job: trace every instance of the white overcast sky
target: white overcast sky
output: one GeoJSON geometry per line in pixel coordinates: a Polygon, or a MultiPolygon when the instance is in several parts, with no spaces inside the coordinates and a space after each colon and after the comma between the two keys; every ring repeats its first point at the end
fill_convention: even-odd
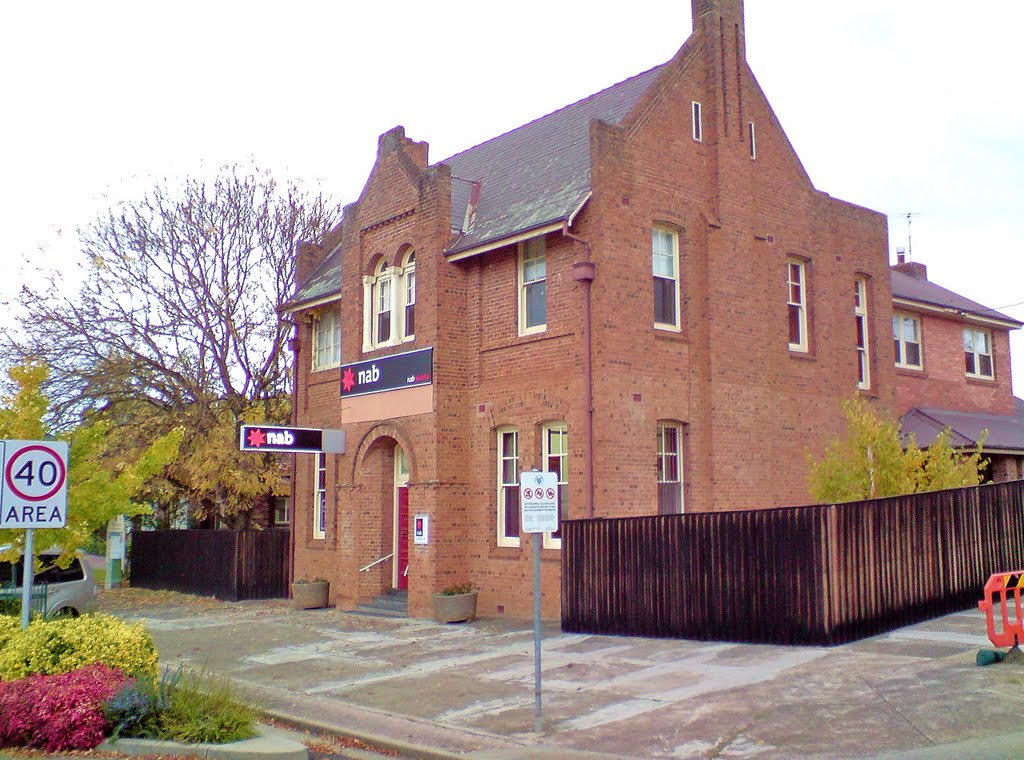
{"type": "MultiPolygon", "coordinates": [[[[400,123],[412,139],[428,141],[434,162],[670,59],[691,31],[689,1],[633,0],[628,3],[523,0],[504,3],[392,0],[385,2],[133,2],[13,2],[0,5],[0,301],[8,300],[39,266],[66,268],[75,257],[74,231],[116,200],[135,194],[163,176],[180,177],[250,158],[280,176],[296,177],[346,204],[356,199],[373,161],[378,135],[400,123]]],[[[1024,110],[1020,56],[1024,11],[1022,0],[857,0],[746,0],[748,59],[818,190],[890,215],[890,253],[907,243],[906,212],[913,212],[913,258],[928,265],[931,280],[1024,321],[1024,110]]],[[[1013,337],[1015,393],[1024,397],[1024,334],[1013,337]]]]}

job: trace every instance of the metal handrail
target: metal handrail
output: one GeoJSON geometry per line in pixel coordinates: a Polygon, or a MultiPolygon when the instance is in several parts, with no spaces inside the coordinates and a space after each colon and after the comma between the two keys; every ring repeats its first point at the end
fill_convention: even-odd
{"type": "Polygon", "coordinates": [[[364,567],[360,568],[358,572],[363,572],[367,571],[377,565],[390,559],[394,557],[394,553],[388,554],[390,555],[383,556],[372,562],[364,567]]]}

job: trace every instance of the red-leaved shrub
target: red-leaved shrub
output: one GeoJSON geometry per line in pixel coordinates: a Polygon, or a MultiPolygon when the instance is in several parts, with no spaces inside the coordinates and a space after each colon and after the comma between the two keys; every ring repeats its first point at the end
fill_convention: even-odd
{"type": "Polygon", "coordinates": [[[122,671],[99,664],[84,667],[69,673],[49,676],[35,675],[14,681],[0,683],[0,746],[17,746],[43,749],[49,751],[85,750],[95,748],[103,739],[107,725],[101,706],[125,684],[126,678],[122,671]]]}

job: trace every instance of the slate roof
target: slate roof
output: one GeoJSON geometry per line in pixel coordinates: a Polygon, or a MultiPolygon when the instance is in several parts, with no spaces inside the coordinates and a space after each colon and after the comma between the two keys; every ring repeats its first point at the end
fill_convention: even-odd
{"type": "Polygon", "coordinates": [[[453,156],[441,162],[450,166],[453,178],[452,229],[460,234],[445,252],[451,255],[569,218],[578,210],[590,192],[589,124],[594,118],[616,125],[629,113],[664,68],[663,64],[509,132],[453,156]],[[472,228],[463,230],[468,194],[454,182],[455,178],[480,183],[480,196],[472,228]]]}
{"type": "Polygon", "coordinates": [[[905,439],[914,434],[917,444],[924,447],[934,442],[938,434],[948,426],[951,430],[951,445],[955,448],[974,447],[984,431],[989,431],[984,443],[984,450],[1007,450],[1024,452],[1024,401],[1015,398],[1016,413],[1011,415],[1001,415],[930,408],[913,408],[901,418],[901,434],[905,439]]]}
{"type": "Polygon", "coordinates": [[[341,284],[341,274],[342,252],[339,243],[306,281],[298,284],[298,289],[295,295],[284,304],[283,311],[291,311],[300,308],[305,304],[314,302],[320,299],[336,295],[340,292],[341,284]]]}
{"type": "MultiPolygon", "coordinates": [[[[561,109],[444,160],[452,169],[451,227],[455,236],[446,253],[451,255],[570,218],[581,206],[590,192],[589,128],[591,120],[598,119],[616,125],[629,113],[667,64],[662,64],[561,109]],[[469,229],[465,229],[474,182],[480,185],[479,198],[469,229]]],[[[339,293],[341,278],[341,249],[332,252],[285,306],[289,312],[307,303],[339,293]]]]}
{"type": "Polygon", "coordinates": [[[893,297],[915,301],[934,306],[951,309],[957,312],[1008,322],[1020,327],[1024,323],[926,280],[917,279],[907,274],[890,269],[893,297]]]}

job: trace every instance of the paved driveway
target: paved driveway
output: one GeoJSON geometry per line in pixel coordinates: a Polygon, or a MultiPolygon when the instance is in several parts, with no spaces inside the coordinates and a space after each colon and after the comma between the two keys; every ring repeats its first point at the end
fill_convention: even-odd
{"type": "Polygon", "coordinates": [[[546,747],[555,756],[586,750],[621,758],[872,757],[891,751],[921,749],[1016,731],[1024,705],[1024,670],[1015,665],[975,666],[976,650],[989,646],[980,612],[958,613],[849,645],[832,648],[770,646],[565,634],[553,627],[545,628],[543,650],[544,733],[532,734],[534,711],[532,630],[529,621],[488,620],[445,626],[425,620],[394,620],[364,617],[332,610],[292,611],[284,601],[228,603],[205,600],[200,607],[175,603],[116,614],[145,618],[165,663],[189,662],[231,677],[265,708],[372,739],[433,749],[435,754],[479,752],[479,756],[538,757],[546,747]]]}

